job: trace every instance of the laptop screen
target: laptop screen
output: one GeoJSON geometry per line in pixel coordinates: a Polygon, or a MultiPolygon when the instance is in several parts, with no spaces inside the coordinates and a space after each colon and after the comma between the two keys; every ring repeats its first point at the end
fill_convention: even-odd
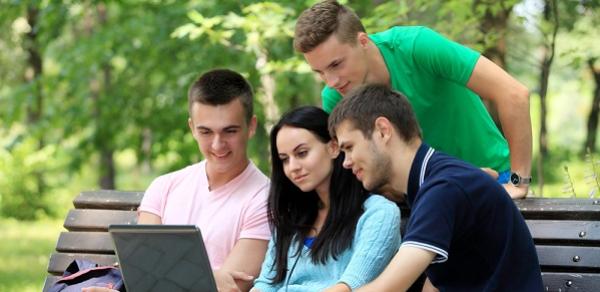
{"type": "Polygon", "coordinates": [[[112,237],[127,291],[131,292],[144,291],[202,291],[210,292],[217,291],[209,261],[204,245],[200,231],[196,226],[190,225],[110,225],[109,230],[112,237]]]}

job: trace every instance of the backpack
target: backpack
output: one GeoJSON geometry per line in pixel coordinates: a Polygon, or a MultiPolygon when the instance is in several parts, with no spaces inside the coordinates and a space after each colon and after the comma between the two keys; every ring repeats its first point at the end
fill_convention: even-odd
{"type": "Polygon", "coordinates": [[[113,266],[100,266],[92,261],[78,259],[71,262],[71,263],[64,272],[62,277],[52,285],[48,292],[62,292],[81,291],[82,288],[95,286],[108,288],[120,291],[125,291],[122,275],[119,269],[113,266]]]}

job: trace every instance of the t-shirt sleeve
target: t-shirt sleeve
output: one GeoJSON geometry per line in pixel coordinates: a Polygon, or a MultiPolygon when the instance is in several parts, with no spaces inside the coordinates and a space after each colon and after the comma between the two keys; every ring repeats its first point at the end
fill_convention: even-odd
{"type": "Polygon", "coordinates": [[[400,242],[400,210],[397,205],[378,195],[368,202],[369,204],[368,208],[359,220],[353,244],[353,254],[346,268],[339,281],[345,283],[353,289],[363,286],[374,279],[382,272],[399,248],[400,242]]]}
{"type": "Polygon", "coordinates": [[[413,54],[414,59],[416,65],[428,70],[434,74],[462,85],[466,85],[481,54],[458,43],[452,41],[444,37],[438,33],[428,28],[423,27],[416,38],[414,43],[413,54]]]}
{"type": "Polygon", "coordinates": [[[148,212],[156,215],[162,218],[163,217],[165,202],[167,198],[169,189],[169,182],[168,175],[165,175],[155,178],[150,185],[146,190],[143,197],[138,210],[138,215],[140,211],[148,212]]]}
{"type": "Polygon", "coordinates": [[[454,184],[449,182],[440,182],[419,191],[421,194],[411,211],[411,216],[406,228],[406,232],[402,246],[410,246],[434,252],[436,255],[432,263],[446,262],[449,256],[448,252],[456,231],[458,227],[463,228],[469,228],[464,226],[466,223],[465,216],[469,214],[470,204],[464,191],[454,184]]]}
{"type": "Polygon", "coordinates": [[[251,200],[248,205],[246,210],[244,212],[244,220],[240,234],[240,238],[268,240],[271,238],[271,234],[268,221],[268,217],[267,202],[269,185],[265,184],[251,200]]]}
{"type": "Polygon", "coordinates": [[[321,93],[323,110],[330,114],[333,110],[337,104],[342,98],[342,96],[336,90],[331,88],[327,86],[325,86],[322,91],[321,93]]]}

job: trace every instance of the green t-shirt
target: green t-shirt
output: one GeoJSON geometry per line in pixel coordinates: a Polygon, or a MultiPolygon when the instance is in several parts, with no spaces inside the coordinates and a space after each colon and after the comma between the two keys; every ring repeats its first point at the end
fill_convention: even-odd
{"type": "MultiPolygon", "coordinates": [[[[482,102],[480,97],[466,86],[480,54],[473,50],[447,39],[425,27],[396,27],[369,36],[380,50],[390,74],[392,88],[406,95],[412,105],[423,134],[424,141],[433,147],[446,153],[458,157],[479,167],[489,167],[499,171],[510,170],[508,143],[497,128],[482,102]]],[[[322,92],[322,102],[324,110],[330,113],[342,97],[338,92],[326,86],[322,92]]]]}

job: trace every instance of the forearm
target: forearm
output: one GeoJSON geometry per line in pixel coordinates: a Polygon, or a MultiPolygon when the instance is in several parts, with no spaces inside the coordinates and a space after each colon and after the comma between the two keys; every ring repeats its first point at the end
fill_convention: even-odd
{"type": "MultiPolygon", "coordinates": [[[[272,239],[271,241],[269,241],[267,250],[265,256],[265,258],[262,264],[260,274],[254,282],[254,289],[250,291],[256,290],[262,292],[278,291],[281,287],[283,285],[283,281],[278,283],[272,283],[272,279],[274,279],[277,272],[274,266],[275,247],[275,243],[272,239]]],[[[289,257],[287,261],[290,261],[289,257]]]]}
{"type": "Polygon", "coordinates": [[[138,214],[137,224],[162,224],[161,220],[162,221],[160,216],[148,212],[142,211],[138,214]]]}
{"type": "Polygon", "coordinates": [[[504,133],[509,145],[510,151],[510,155],[511,171],[516,172],[523,177],[529,177],[531,173],[532,145],[532,130],[530,113],[529,108],[529,99],[527,90],[525,89],[513,93],[513,96],[507,99],[503,99],[498,105],[500,120],[504,133]]]}
{"type": "Polygon", "coordinates": [[[467,86],[482,98],[491,102],[497,107],[501,126],[510,148],[510,156],[511,170],[516,172],[525,177],[530,175],[531,171],[532,141],[531,119],[529,110],[529,93],[526,87],[498,66],[482,55],[477,62],[467,86]]]}
{"type": "MultiPolygon", "coordinates": [[[[240,239],[233,248],[220,270],[230,275],[228,279],[235,280],[235,284],[243,291],[249,291],[252,286],[252,280],[246,279],[242,279],[238,277],[231,277],[240,272],[253,277],[254,278],[259,275],[261,265],[263,261],[267,247],[267,242],[263,240],[253,239],[240,239]]],[[[221,283],[229,282],[229,280],[225,281],[221,281],[221,283]]]]}
{"type": "Polygon", "coordinates": [[[400,213],[397,206],[382,197],[379,196],[370,198],[371,200],[378,199],[378,202],[385,202],[375,206],[371,206],[361,217],[353,242],[353,252],[350,261],[346,267],[338,282],[353,288],[361,287],[376,278],[385,268],[397,252],[400,245],[400,213]]]}
{"type": "Polygon", "coordinates": [[[435,256],[435,253],[422,249],[413,247],[403,246],[394,257],[383,273],[372,282],[356,290],[360,292],[384,292],[388,291],[392,292],[401,291],[406,291],[429,265],[435,256]]]}

